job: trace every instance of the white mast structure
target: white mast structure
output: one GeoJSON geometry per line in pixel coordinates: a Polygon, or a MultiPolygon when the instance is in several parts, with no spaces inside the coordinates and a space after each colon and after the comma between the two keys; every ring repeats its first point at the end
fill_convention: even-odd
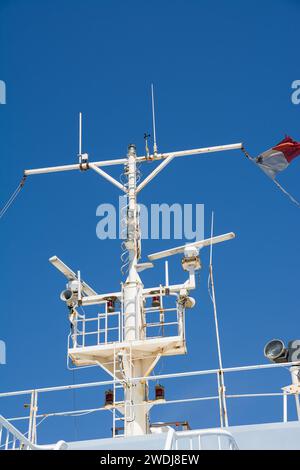
{"type": "Polygon", "coordinates": [[[141,256],[141,240],[137,194],[175,158],[233,150],[243,148],[241,143],[165,153],[158,153],[155,134],[153,155],[137,156],[135,145],[129,145],[127,157],[118,159],[90,162],[87,154],[82,152],[82,118],[80,112],[79,125],[79,160],[78,164],[26,170],[23,175],[35,175],[76,170],[86,171],[93,170],[127,195],[127,211],[126,215],[127,237],[125,244],[129,254],[128,275],[119,292],[99,294],[81,279],[80,272],[76,274],[56,256],[50,258],[50,262],[68,278],[67,290],[60,295],[68,305],[73,330],[68,350],[68,356],[76,366],[99,365],[114,378],[113,402],[109,405],[113,413],[113,436],[118,434],[116,423],[120,419],[124,424],[124,435],[128,436],[141,435],[150,432],[148,415],[151,403],[148,398],[148,386],[145,380],[138,378],[148,377],[162,355],[174,355],[186,353],[185,333],[185,309],[194,306],[194,301],[189,296],[189,291],[195,288],[195,271],[200,268],[199,250],[203,247],[234,238],[234,232],[214,237],[150,255],[148,260],[153,261],[180,253],[183,254],[182,266],[188,273],[188,280],[179,285],[169,285],[167,268],[165,284],[145,289],[138,272],[154,266],[151,262],[139,263],[141,256]],[[159,326],[168,325],[164,315],[167,310],[163,308],[163,297],[172,295],[176,301],[176,317],[177,335],[155,337],[147,336],[147,315],[151,309],[145,307],[148,297],[159,297],[159,306],[151,310],[160,314],[159,326]],[[87,344],[87,331],[88,319],[77,311],[78,306],[86,307],[90,305],[104,306],[105,312],[97,316],[97,341],[93,344],[87,344]],[[142,182],[137,185],[137,163],[162,161],[142,182]],[[114,165],[125,165],[126,184],[122,184],[102,169],[114,165]],[[111,315],[118,315],[118,338],[110,342],[108,323],[111,315]],[[120,312],[109,312],[108,305],[112,300],[120,303],[120,312]],[[116,401],[117,387],[124,391],[124,400],[116,401]],[[105,327],[101,329],[100,324],[103,319],[105,327]]]}

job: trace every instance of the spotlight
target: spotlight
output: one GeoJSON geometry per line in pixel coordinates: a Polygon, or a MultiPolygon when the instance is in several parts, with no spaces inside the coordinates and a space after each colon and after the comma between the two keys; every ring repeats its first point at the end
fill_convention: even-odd
{"type": "Polygon", "coordinates": [[[60,297],[61,300],[67,303],[68,306],[72,306],[76,305],[78,298],[78,294],[79,284],[78,280],[70,280],[67,285],[67,289],[61,292],[60,297]]]}
{"type": "Polygon", "coordinates": [[[271,362],[278,363],[288,362],[288,349],[287,349],[282,341],[278,339],[274,339],[274,340],[269,341],[266,345],[264,349],[264,354],[271,362]]]}
{"type": "Polygon", "coordinates": [[[185,305],[184,305],[186,309],[190,309],[195,307],[196,302],[194,298],[189,296],[188,296],[185,301],[185,305]]]}
{"type": "Polygon", "coordinates": [[[60,299],[68,303],[72,301],[74,297],[74,294],[72,290],[68,289],[62,291],[60,295],[60,299]]]}

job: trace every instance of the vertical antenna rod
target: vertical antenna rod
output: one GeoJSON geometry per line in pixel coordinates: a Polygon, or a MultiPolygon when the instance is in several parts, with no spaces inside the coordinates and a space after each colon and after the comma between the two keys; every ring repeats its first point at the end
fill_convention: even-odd
{"type": "Polygon", "coordinates": [[[165,287],[169,287],[169,276],[168,261],[165,261],[165,287]]]}
{"type": "Polygon", "coordinates": [[[82,155],[82,114],[80,111],[79,116],[79,152],[79,156],[82,155]]]}
{"type": "Polygon", "coordinates": [[[154,96],[154,87],[152,82],[151,86],[151,90],[152,106],[152,112],[153,130],[153,141],[154,139],[153,147],[153,151],[154,155],[157,155],[158,150],[157,146],[156,135],[156,126],[155,115],[154,96]]]}
{"type": "MultiPolygon", "coordinates": [[[[219,367],[218,383],[219,387],[220,418],[221,423],[221,427],[228,427],[228,420],[226,400],[225,391],[225,387],[223,367],[220,340],[217,312],[213,271],[212,243],[211,242],[210,249],[209,279],[208,281],[211,287],[210,295],[213,305],[214,316],[216,335],[218,355],[219,367]]],[[[212,212],[211,227],[211,241],[213,236],[214,222],[214,212],[212,212]]]]}

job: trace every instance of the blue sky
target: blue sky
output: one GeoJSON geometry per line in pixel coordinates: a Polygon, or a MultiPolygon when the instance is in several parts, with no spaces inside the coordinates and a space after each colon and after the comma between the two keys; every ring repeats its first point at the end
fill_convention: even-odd
{"type": "MultiPolygon", "coordinates": [[[[253,156],[277,143],[287,133],[300,140],[300,107],[291,103],[291,82],[300,78],[297,54],[300,2],[295,0],[233,1],[126,1],[66,0],[40,1],[0,0],[0,78],[7,84],[7,104],[0,106],[1,141],[0,201],[4,203],[19,181],[24,169],[77,162],[77,112],[84,112],[84,150],[95,160],[125,156],[128,143],[135,142],[139,155],[144,153],[143,133],[151,130],[150,83],[155,82],[158,144],[161,151],[167,151],[242,142],[253,156]]],[[[69,329],[66,311],[58,296],[64,285],[64,278],[49,265],[48,258],[55,254],[75,269],[80,269],[86,280],[102,293],[117,290],[120,282],[120,249],[118,240],[100,241],[96,236],[96,208],[100,203],[118,203],[118,190],[94,174],[70,172],[29,178],[23,192],[1,222],[1,295],[0,338],[7,343],[7,366],[0,366],[1,391],[107,379],[105,373],[95,368],[72,372],[66,369],[66,339],[69,329]]],[[[274,337],[288,340],[299,336],[299,211],[267,178],[238,151],[207,156],[176,159],[142,194],[142,203],[204,203],[207,236],[211,211],[215,211],[215,228],[217,233],[236,231],[237,239],[215,249],[215,276],[224,366],[265,363],[263,348],[266,341],[274,337]]],[[[207,292],[208,254],[204,252],[200,286],[196,293],[197,307],[186,314],[188,356],[165,359],[156,370],[162,372],[217,368],[217,360],[212,309],[207,292]]],[[[85,438],[108,435],[110,431],[110,416],[98,414],[81,418],[58,418],[58,422],[47,420],[38,428],[40,440],[85,438]]],[[[232,424],[281,420],[281,404],[277,399],[244,400],[229,403],[229,419],[232,424]]],[[[228,392],[277,391],[289,382],[288,370],[277,372],[261,372],[227,376],[228,392]]],[[[153,413],[153,421],[188,419],[193,426],[215,426],[218,422],[217,403],[203,406],[165,407],[153,413]]],[[[40,412],[102,405],[102,392],[96,391],[85,397],[81,394],[41,398],[40,412]]],[[[181,386],[166,382],[167,399],[216,393],[213,380],[195,379],[183,381],[181,386]]],[[[294,196],[299,198],[300,161],[296,160],[279,180],[294,196]]],[[[1,405],[0,412],[8,417],[24,414],[23,401],[12,400],[1,405]]],[[[163,280],[163,266],[162,262],[142,277],[147,287],[163,280]]],[[[171,240],[144,242],[143,255],[178,244],[171,240]]],[[[178,257],[170,261],[171,281],[184,280],[178,257]]],[[[292,401],[289,416],[295,417],[292,401]]]]}

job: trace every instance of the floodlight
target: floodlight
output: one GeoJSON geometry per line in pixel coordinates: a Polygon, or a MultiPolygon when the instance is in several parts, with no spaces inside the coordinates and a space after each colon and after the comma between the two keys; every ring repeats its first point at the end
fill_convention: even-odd
{"type": "Polygon", "coordinates": [[[75,305],[77,301],[77,296],[75,292],[74,292],[69,288],[61,292],[60,297],[61,300],[67,303],[68,306],[71,307],[75,305]]]}
{"type": "Polygon", "coordinates": [[[276,339],[270,341],[265,345],[264,352],[265,357],[267,357],[271,362],[278,363],[288,362],[288,351],[283,342],[283,341],[276,339]]]}
{"type": "Polygon", "coordinates": [[[195,307],[196,303],[196,300],[192,297],[188,296],[185,301],[184,306],[186,309],[190,309],[195,307]]]}

